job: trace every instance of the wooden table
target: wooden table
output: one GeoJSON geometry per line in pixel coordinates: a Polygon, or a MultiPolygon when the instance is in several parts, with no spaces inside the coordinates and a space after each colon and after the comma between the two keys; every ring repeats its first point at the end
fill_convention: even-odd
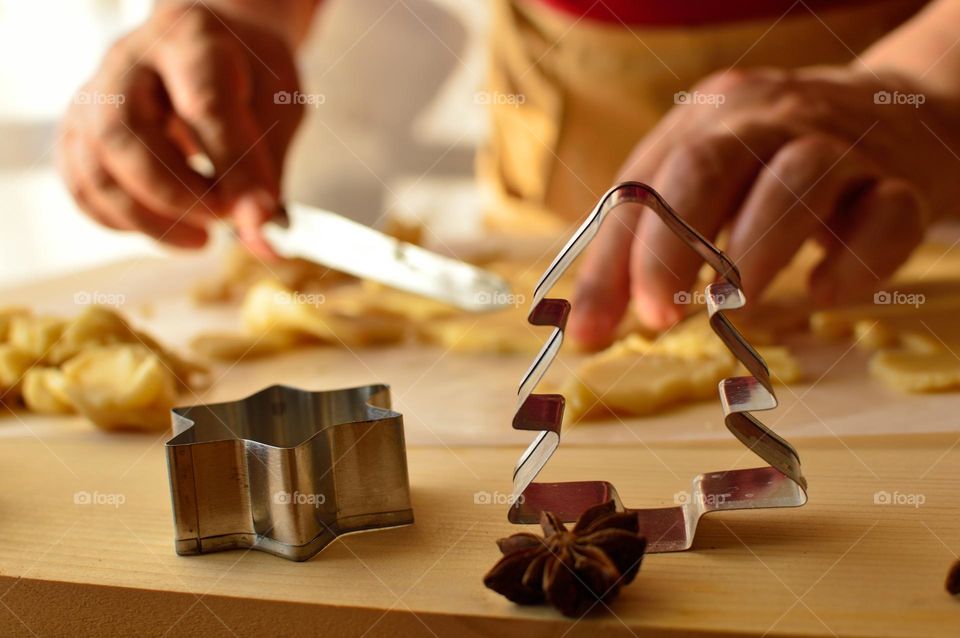
{"type": "MultiPolygon", "coordinates": [[[[960,601],[946,595],[942,581],[960,549],[960,435],[955,420],[960,396],[898,397],[880,389],[862,374],[857,354],[812,352],[805,361],[814,379],[830,369],[822,381],[781,391],[785,406],[767,415],[798,446],[810,487],[810,503],[801,509],[719,513],[703,518],[693,551],[647,556],[639,577],[606,611],[573,623],[547,608],[518,607],[482,587],[481,577],[499,556],[493,540],[518,530],[505,521],[505,504],[476,502],[509,494],[511,469],[528,436],[507,430],[513,385],[525,366],[525,358],[468,357],[410,347],[351,353],[318,349],[221,370],[221,379],[203,398],[233,398],[275,380],[327,388],[380,380],[392,382],[407,421],[411,483],[416,520],[414,526],[343,537],[310,562],[296,564],[254,550],[182,558],[173,552],[172,525],[162,435],[101,434],[79,419],[20,414],[0,419],[0,636],[146,635],[151,636],[487,636],[739,636],[960,636],[960,601]],[[940,430],[923,434],[858,436],[853,433],[879,418],[884,430],[940,430]]],[[[608,479],[630,507],[669,506],[697,472],[755,465],[757,460],[721,432],[717,405],[679,410],[654,420],[630,420],[577,429],[544,472],[543,480],[608,479]]],[[[0,299],[73,312],[72,290],[125,291],[132,316],[147,284],[157,312],[153,322],[169,340],[214,319],[190,310],[170,273],[189,266],[151,263],[131,266],[118,280],[116,268],[4,293],[0,299]]]]}

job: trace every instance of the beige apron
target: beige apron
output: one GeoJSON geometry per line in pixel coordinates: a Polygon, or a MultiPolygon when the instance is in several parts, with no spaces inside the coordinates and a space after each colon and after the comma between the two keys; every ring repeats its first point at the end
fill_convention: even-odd
{"type": "Polygon", "coordinates": [[[702,27],[643,28],[581,20],[553,9],[535,0],[494,0],[488,97],[492,122],[490,142],[478,155],[478,174],[491,203],[485,220],[493,233],[520,234],[563,232],[586,213],[609,186],[631,149],[674,103],[674,93],[688,89],[709,73],[732,66],[768,66],[791,67],[845,62],[913,14],[924,2],[900,0],[862,3],[818,11],[816,15],[802,7],[788,17],[702,27]]]}

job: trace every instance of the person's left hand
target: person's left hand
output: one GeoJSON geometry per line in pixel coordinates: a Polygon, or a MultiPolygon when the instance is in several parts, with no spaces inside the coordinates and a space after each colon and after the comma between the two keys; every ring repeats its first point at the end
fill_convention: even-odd
{"type": "MultiPolygon", "coordinates": [[[[811,275],[810,288],[816,301],[827,304],[869,294],[911,254],[934,217],[956,211],[960,196],[960,180],[956,179],[960,134],[956,108],[900,76],[874,74],[859,67],[822,67],[799,70],[733,70],[712,76],[690,91],[635,149],[617,180],[637,180],[654,186],[680,215],[711,240],[724,228],[729,230],[727,253],[739,267],[747,297],[756,299],[810,236],[820,240],[827,253],[811,275]]],[[[571,334],[586,347],[600,347],[608,343],[631,300],[643,324],[660,330],[684,317],[674,298],[694,285],[702,260],[651,212],[623,206],[612,214],[589,249],[579,275],[570,323],[571,334]]]]}

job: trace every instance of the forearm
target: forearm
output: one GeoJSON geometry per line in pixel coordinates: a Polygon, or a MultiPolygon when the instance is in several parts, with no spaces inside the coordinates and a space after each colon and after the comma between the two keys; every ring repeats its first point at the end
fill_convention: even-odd
{"type": "Polygon", "coordinates": [[[935,0],[909,21],[876,43],[861,56],[858,63],[875,73],[890,71],[906,76],[931,92],[946,97],[960,100],[960,1],[954,0],[935,0]]]}
{"type": "MultiPolygon", "coordinates": [[[[225,14],[262,25],[279,34],[294,47],[300,44],[307,36],[315,11],[323,0],[201,0],[201,4],[225,14]]],[[[158,0],[157,6],[184,4],[188,0],[158,0]]]]}

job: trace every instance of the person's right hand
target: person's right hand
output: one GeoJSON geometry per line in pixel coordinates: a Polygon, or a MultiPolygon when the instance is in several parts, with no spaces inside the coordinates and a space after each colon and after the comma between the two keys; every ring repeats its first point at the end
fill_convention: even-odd
{"type": "Polygon", "coordinates": [[[299,87],[290,44],[277,34],[261,26],[196,5],[161,6],[144,25],[117,41],[106,55],[98,71],[77,94],[65,118],[59,140],[59,165],[70,191],[82,209],[99,222],[118,230],[137,230],[179,247],[199,247],[207,240],[206,224],[214,217],[232,218],[243,241],[258,253],[270,254],[257,229],[277,211],[283,157],[302,115],[302,106],[289,98],[299,87]],[[214,176],[205,178],[188,165],[188,156],[203,152],[213,164],[214,176]]]}

